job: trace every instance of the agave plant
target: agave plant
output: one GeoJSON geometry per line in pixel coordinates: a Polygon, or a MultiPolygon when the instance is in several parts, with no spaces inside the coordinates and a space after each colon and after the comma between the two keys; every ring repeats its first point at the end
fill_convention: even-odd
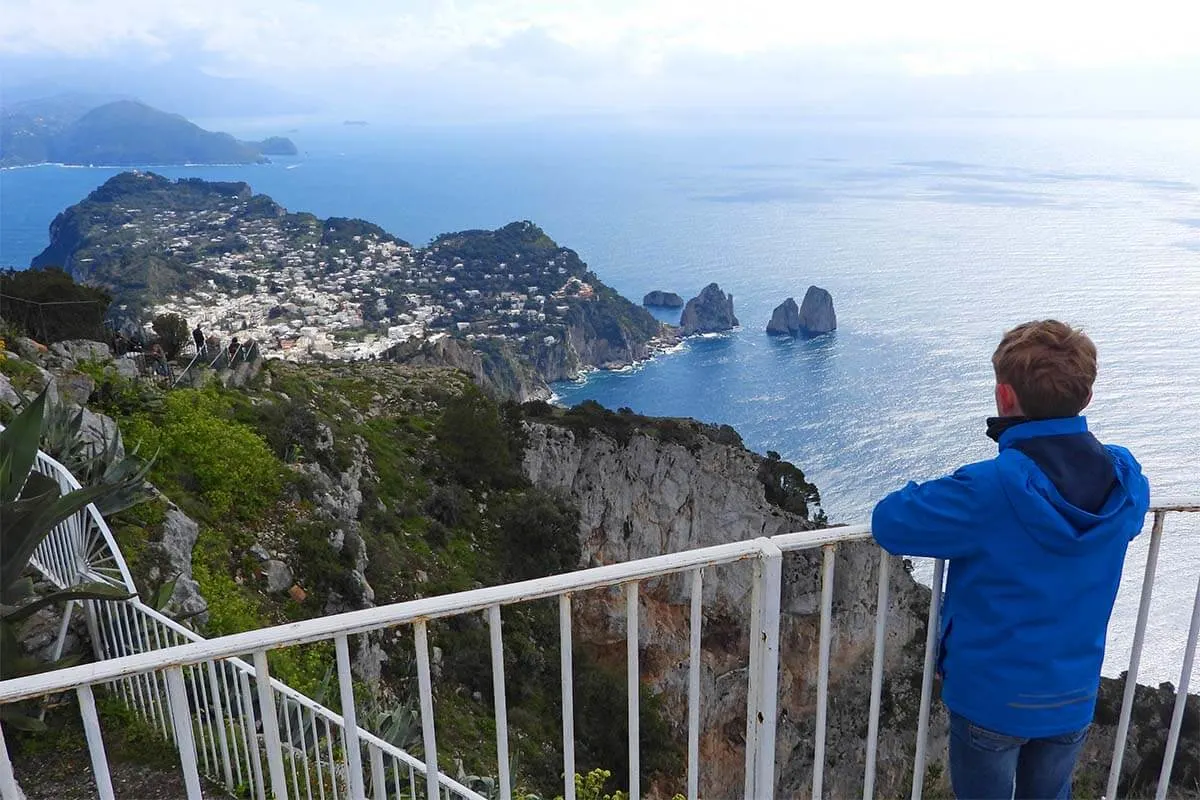
{"type": "MultiPolygon", "coordinates": [[[[82,583],[69,588],[38,595],[33,578],[26,574],[31,560],[40,544],[52,533],[55,527],[88,505],[113,494],[128,490],[130,482],[142,483],[142,474],[135,475],[122,482],[101,484],[63,493],[57,481],[34,470],[47,398],[44,391],[0,433],[0,533],[0,679],[6,679],[67,665],[71,659],[45,664],[23,655],[19,646],[18,625],[43,608],[70,600],[124,600],[131,596],[121,589],[102,583],[82,583]]],[[[0,707],[0,712],[6,720],[19,727],[31,727],[36,721],[0,707]]]]}
{"type": "Polygon", "coordinates": [[[100,444],[87,441],[83,435],[84,410],[82,406],[74,407],[62,401],[53,401],[48,398],[45,406],[40,439],[42,449],[63,464],[85,486],[110,485],[115,490],[93,501],[100,513],[106,516],[114,514],[152,498],[153,494],[143,479],[153,464],[154,458],[146,462],[138,456],[136,447],[131,453],[123,453],[120,436],[115,428],[111,434],[105,432],[100,444]]]}

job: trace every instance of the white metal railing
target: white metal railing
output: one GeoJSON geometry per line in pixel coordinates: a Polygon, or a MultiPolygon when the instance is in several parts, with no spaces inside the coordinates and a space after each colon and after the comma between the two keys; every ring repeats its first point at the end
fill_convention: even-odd
{"type": "MultiPolygon", "coordinates": [[[[700,649],[705,569],[740,564],[752,570],[744,797],[773,798],[776,780],[775,752],[783,556],[789,552],[822,550],[819,645],[812,796],[823,797],[835,555],[840,544],[871,539],[868,526],[852,526],[746,540],[504,585],[421,599],[205,640],[135,601],[116,605],[97,635],[102,642],[127,643],[98,662],[0,683],[0,705],[70,690],[77,692],[101,798],[112,797],[91,687],[107,684],[177,745],[189,798],[199,798],[199,752],[205,773],[228,786],[236,783],[229,770],[245,768],[256,797],[310,798],[320,793],[298,774],[307,769],[331,776],[331,795],[355,798],[417,797],[417,774],[423,775],[425,797],[481,797],[439,772],[429,640],[430,621],[483,612],[489,626],[500,799],[511,800],[502,614],[504,607],[537,600],[556,599],[559,609],[564,799],[574,800],[575,759],[572,597],[592,589],[621,588],[625,595],[630,796],[639,796],[639,583],[675,574],[690,580],[687,780],[688,798],[699,796],[700,649]],[[358,727],[347,637],[401,626],[411,628],[416,655],[424,763],[395,749],[358,727]],[[333,640],[344,719],[270,678],[267,654],[270,649],[333,640]],[[324,725],[325,737],[295,736],[306,719],[314,730],[324,725]],[[363,767],[363,749],[371,766],[369,789],[363,767]],[[341,755],[334,752],[334,729],[340,730],[341,755]],[[404,768],[409,769],[406,787],[398,777],[404,768]],[[238,657],[252,653],[252,665],[238,657]]],[[[1142,595],[1106,796],[1116,798],[1165,519],[1169,513],[1200,511],[1200,500],[1155,502],[1142,595]]],[[[881,552],[863,797],[874,797],[891,558],[881,552]]],[[[916,800],[923,795],[944,561],[935,564],[928,620],[911,795],[916,800]]],[[[1181,726],[1200,621],[1199,584],[1156,798],[1164,797],[1181,726]]],[[[9,792],[13,781],[0,734],[0,791],[9,792]]]]}
{"type": "MultiPolygon", "coordinates": [[[[394,796],[414,796],[428,769],[424,762],[358,725],[352,702],[345,717],[269,676],[267,670],[232,656],[188,665],[177,673],[162,670],[125,675],[103,684],[138,716],[179,748],[189,797],[199,797],[199,773],[232,792],[243,786],[249,797],[362,798],[362,756],[370,761],[373,790],[388,782],[394,796]],[[288,769],[280,775],[270,753],[277,754],[288,769]],[[271,771],[263,770],[264,757],[271,771]]],[[[112,663],[136,654],[154,656],[176,646],[208,640],[138,600],[132,576],[104,518],[90,505],[62,522],[38,547],[30,563],[60,589],[95,580],[125,589],[136,596],[124,602],[85,601],[66,605],[52,657],[60,657],[74,607],[82,606],[97,663],[112,663]]],[[[75,687],[84,721],[100,798],[113,797],[95,709],[93,682],[75,687]]],[[[39,451],[34,469],[55,479],[64,493],[81,487],[77,479],[56,460],[39,451]]],[[[446,775],[437,777],[445,797],[484,800],[481,795],[446,775]]],[[[11,784],[6,749],[0,744],[0,799],[17,796],[11,784]]],[[[349,648],[344,641],[337,646],[339,676],[344,675],[343,687],[350,685],[349,648]]]]}

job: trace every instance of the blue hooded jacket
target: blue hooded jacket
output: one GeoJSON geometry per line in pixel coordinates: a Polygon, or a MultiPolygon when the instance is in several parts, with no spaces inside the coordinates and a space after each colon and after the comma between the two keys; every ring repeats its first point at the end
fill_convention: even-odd
{"type": "Polygon", "coordinates": [[[942,619],[939,661],[943,701],[953,711],[982,727],[1012,736],[1038,738],[1078,731],[1092,721],[1109,622],[1128,544],[1141,530],[1149,504],[1149,486],[1136,459],[1124,448],[1100,444],[1088,430],[1084,416],[1023,421],[1001,432],[997,458],[964,466],[952,475],[922,484],[911,483],[882,500],[873,511],[873,537],[888,553],[949,559],[942,619]]]}

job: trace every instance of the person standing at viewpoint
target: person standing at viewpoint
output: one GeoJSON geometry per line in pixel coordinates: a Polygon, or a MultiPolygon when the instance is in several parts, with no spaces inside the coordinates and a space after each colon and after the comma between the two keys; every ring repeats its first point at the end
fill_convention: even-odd
{"type": "Polygon", "coordinates": [[[883,499],[872,513],[874,539],[889,553],[948,559],[938,662],[943,698],[951,717],[950,762],[953,791],[962,800],[1071,797],[1071,776],[1094,714],[1108,626],[1129,542],[1140,532],[1149,504],[1149,483],[1127,449],[1098,442],[1081,413],[1090,402],[1097,371],[1097,349],[1089,337],[1064,323],[1049,320],[1025,323],[1005,333],[993,356],[997,417],[988,419],[988,434],[1000,446],[997,457],[964,466],[951,475],[921,484],[911,483],[883,499]]]}

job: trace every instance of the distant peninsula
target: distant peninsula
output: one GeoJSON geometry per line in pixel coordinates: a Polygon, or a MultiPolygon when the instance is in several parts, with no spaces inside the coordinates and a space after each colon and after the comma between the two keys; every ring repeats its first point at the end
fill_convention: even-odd
{"type": "Polygon", "coordinates": [[[266,162],[271,155],[296,155],[296,145],[285,137],[271,137],[259,142],[239,140],[228,134],[204,130],[181,116],[156,109],[135,100],[119,100],[87,109],[50,100],[22,103],[5,108],[0,115],[0,167],[23,166],[42,163],[107,166],[210,164],[249,164],[266,162]]]}
{"type": "Polygon", "coordinates": [[[134,330],[155,313],[179,313],[211,335],[256,339],[267,356],[290,359],[388,359],[420,364],[444,364],[465,370],[502,396],[523,400],[550,397],[548,383],[577,377],[588,368],[619,368],[648,357],[659,342],[670,343],[669,330],[646,311],[604,284],[571,249],[560,246],[532,221],[514,222],[496,230],[469,230],[439,235],[426,247],[416,247],[367,221],[292,213],[243,182],[173,181],[153,173],[128,172],[115,176],[52,221],[49,246],[31,262],[32,268],[61,267],[79,281],[105,289],[113,295],[114,323],[134,330]]]}

